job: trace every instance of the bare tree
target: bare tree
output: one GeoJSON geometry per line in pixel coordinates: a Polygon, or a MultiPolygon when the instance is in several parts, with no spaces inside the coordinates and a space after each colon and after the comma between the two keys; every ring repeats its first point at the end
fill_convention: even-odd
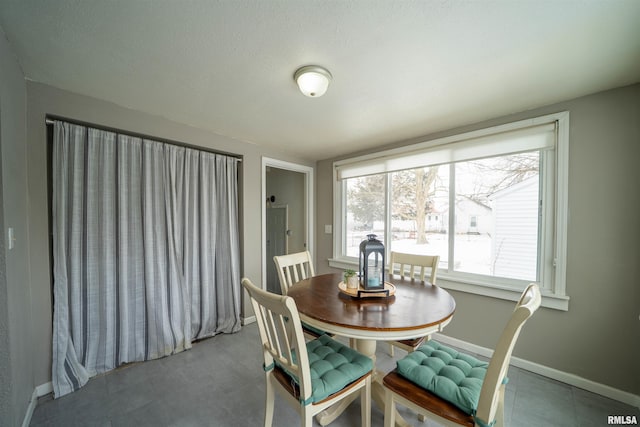
{"type": "Polygon", "coordinates": [[[473,175],[476,179],[473,180],[472,186],[458,191],[457,193],[475,201],[481,203],[486,203],[489,198],[497,192],[510,187],[531,177],[539,175],[539,152],[536,151],[486,159],[476,160],[462,163],[455,167],[463,167],[468,169],[469,173],[473,175]]]}
{"type": "Polygon", "coordinates": [[[347,208],[354,216],[355,221],[365,224],[373,224],[374,220],[384,220],[385,175],[375,175],[366,177],[354,178],[353,184],[349,185],[347,192],[347,208]]]}
{"type": "Polygon", "coordinates": [[[393,208],[392,215],[399,219],[410,220],[414,220],[416,224],[416,244],[427,244],[426,233],[426,220],[427,214],[433,210],[433,197],[435,194],[435,183],[438,172],[438,167],[436,167],[420,168],[398,172],[393,175],[393,191],[392,195],[393,203],[393,208]]]}
{"type": "Polygon", "coordinates": [[[435,184],[438,173],[438,167],[420,168],[393,173],[392,194],[392,217],[396,219],[409,220],[415,221],[416,227],[416,243],[421,244],[427,243],[426,236],[426,217],[428,213],[432,212],[434,206],[433,202],[433,198],[435,194],[435,184]]]}

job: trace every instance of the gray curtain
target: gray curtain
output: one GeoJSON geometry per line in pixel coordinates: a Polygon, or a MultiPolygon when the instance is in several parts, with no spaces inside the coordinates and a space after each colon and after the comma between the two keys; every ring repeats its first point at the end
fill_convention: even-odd
{"type": "Polygon", "coordinates": [[[158,358],[190,348],[193,340],[239,330],[240,279],[237,200],[237,159],[174,145],[57,121],[54,125],[52,165],[53,188],[52,207],[53,222],[54,302],[52,379],[55,397],[62,396],[83,386],[90,377],[113,369],[121,364],[158,358]]]}

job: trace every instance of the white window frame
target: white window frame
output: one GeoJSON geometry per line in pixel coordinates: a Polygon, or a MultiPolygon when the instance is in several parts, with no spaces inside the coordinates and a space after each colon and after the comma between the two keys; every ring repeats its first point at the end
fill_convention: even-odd
{"type": "MultiPolygon", "coordinates": [[[[568,310],[569,297],[566,293],[566,262],[567,244],[569,113],[567,111],[548,115],[411,145],[334,162],[333,168],[334,190],[334,236],[333,258],[328,261],[331,267],[347,269],[357,266],[357,258],[343,255],[343,242],[346,235],[346,209],[343,191],[345,181],[339,179],[339,169],[346,165],[367,166],[382,158],[396,160],[405,154],[409,156],[417,152],[464,141],[483,138],[498,134],[544,124],[556,123],[556,137],[554,150],[540,154],[545,156],[540,177],[544,209],[541,225],[540,251],[541,259],[540,284],[543,295],[543,306],[560,310],[568,310]]],[[[514,301],[519,299],[524,281],[512,279],[482,277],[443,269],[438,272],[438,285],[444,288],[475,294],[514,301]]],[[[385,212],[387,222],[390,222],[389,213],[385,212]]],[[[385,203],[388,210],[389,199],[385,203]]],[[[383,241],[389,241],[386,235],[383,241]]],[[[391,233],[388,226],[386,233],[391,233]]]]}

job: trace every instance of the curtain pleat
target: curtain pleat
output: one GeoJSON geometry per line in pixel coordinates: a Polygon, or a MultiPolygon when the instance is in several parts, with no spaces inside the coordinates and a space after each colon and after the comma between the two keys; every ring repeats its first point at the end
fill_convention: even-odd
{"type": "Polygon", "coordinates": [[[185,200],[184,196],[185,148],[172,145],[164,144],[165,178],[166,185],[165,200],[165,212],[167,216],[168,246],[168,273],[169,284],[168,288],[169,318],[174,348],[180,351],[191,347],[190,333],[191,329],[188,307],[188,293],[185,281],[183,264],[184,260],[184,220],[185,200]]]}
{"type": "MultiPolygon", "coordinates": [[[[83,259],[85,275],[82,282],[82,298],[84,309],[82,313],[85,326],[83,333],[84,352],[82,360],[90,375],[94,376],[99,372],[103,372],[115,368],[115,322],[117,274],[116,269],[116,142],[114,133],[92,129],[88,129],[86,160],[86,174],[85,191],[86,197],[83,259]]],[[[70,307],[78,313],[83,307],[70,307]]]]}
{"type": "Polygon", "coordinates": [[[232,333],[240,329],[239,316],[240,292],[240,276],[239,249],[238,228],[237,185],[232,184],[237,182],[237,161],[224,156],[215,155],[215,175],[214,182],[217,198],[216,232],[213,237],[216,241],[215,261],[216,267],[215,283],[231,280],[230,286],[219,288],[219,292],[216,292],[217,324],[216,332],[232,333]]]}
{"type": "Polygon", "coordinates": [[[215,293],[211,291],[210,284],[215,282],[215,277],[217,266],[217,262],[213,254],[222,255],[217,252],[215,234],[217,230],[218,221],[216,208],[217,200],[216,188],[212,184],[212,170],[213,162],[211,156],[200,155],[199,163],[200,171],[200,218],[210,218],[212,221],[201,221],[200,226],[200,252],[212,261],[208,263],[201,263],[201,287],[200,308],[202,323],[198,338],[202,338],[216,333],[217,323],[217,305],[215,299],[215,293]],[[204,193],[211,197],[203,197],[204,193]]]}
{"type": "MultiPolygon", "coordinates": [[[[203,314],[201,310],[202,293],[205,292],[202,288],[210,286],[212,282],[203,282],[201,271],[201,257],[206,260],[207,252],[201,250],[201,240],[205,240],[201,233],[201,218],[210,218],[200,214],[200,200],[199,196],[201,191],[200,178],[200,152],[196,150],[185,149],[185,225],[184,248],[184,269],[187,286],[187,300],[191,323],[190,336],[195,339],[203,338],[201,334],[203,314]]],[[[208,264],[205,260],[204,264],[208,264]]]]}
{"type": "Polygon", "coordinates": [[[117,359],[117,365],[129,362],[145,360],[147,352],[147,317],[145,300],[146,292],[143,227],[142,178],[142,139],[123,135],[118,135],[118,183],[120,187],[129,189],[118,193],[118,251],[119,255],[118,260],[118,313],[119,327],[117,359]]]}
{"type": "Polygon", "coordinates": [[[54,308],[52,366],[54,392],[56,396],[64,395],[84,385],[89,380],[89,373],[81,363],[84,352],[84,344],[82,338],[84,328],[82,316],[75,315],[70,307],[82,307],[81,294],[81,286],[71,286],[72,283],[82,283],[83,270],[82,257],[84,218],[84,180],[85,162],[84,157],[86,128],[72,125],[55,125],[54,130],[54,144],[52,152],[53,171],[52,175],[53,187],[53,209],[52,216],[54,263],[54,308]]]}
{"type": "Polygon", "coordinates": [[[237,197],[237,160],[232,158],[173,145],[56,121],[54,127],[52,166],[53,184],[52,204],[54,260],[54,327],[52,376],[55,396],[59,397],[79,388],[91,377],[126,363],[163,357],[190,348],[192,340],[240,330],[240,284],[237,197]]]}

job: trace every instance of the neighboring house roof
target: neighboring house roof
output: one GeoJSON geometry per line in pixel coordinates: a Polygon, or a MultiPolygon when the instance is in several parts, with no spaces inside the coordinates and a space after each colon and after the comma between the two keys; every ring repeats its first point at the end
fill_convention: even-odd
{"type": "Polygon", "coordinates": [[[468,201],[473,203],[485,209],[489,210],[493,209],[491,207],[484,203],[478,201],[468,196],[464,195],[458,195],[456,200],[456,204],[460,203],[462,201],[468,201]]]}
{"type": "Polygon", "coordinates": [[[538,177],[531,177],[520,182],[502,190],[498,191],[491,196],[491,200],[495,200],[508,195],[512,193],[534,185],[538,185],[538,177]]]}

